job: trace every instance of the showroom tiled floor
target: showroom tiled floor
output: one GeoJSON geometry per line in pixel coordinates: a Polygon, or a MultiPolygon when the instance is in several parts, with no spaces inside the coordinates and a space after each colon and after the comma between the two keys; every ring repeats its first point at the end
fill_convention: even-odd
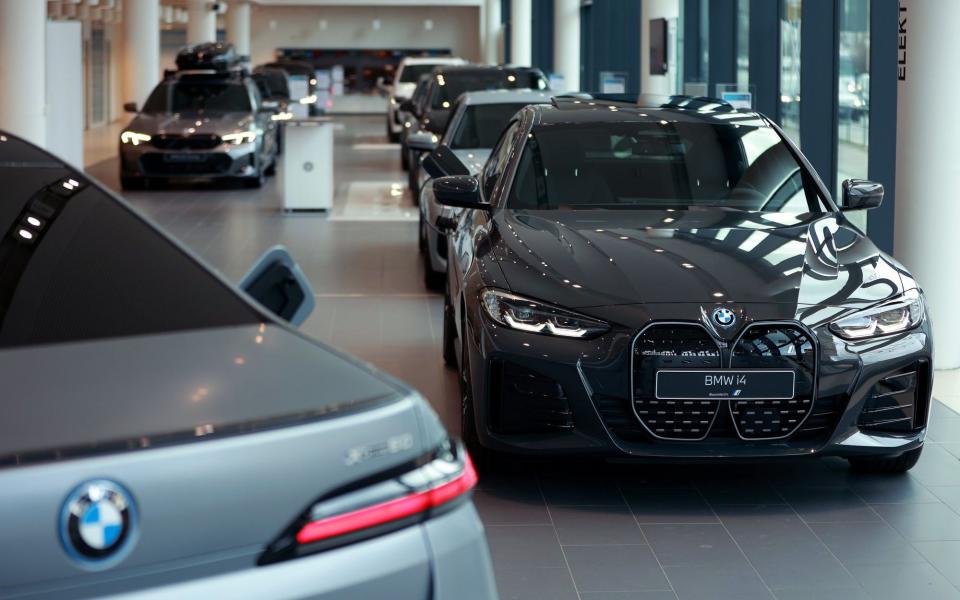
{"type": "MultiPolygon", "coordinates": [[[[960,415],[938,402],[933,411],[927,447],[919,465],[906,477],[888,478],[852,475],[841,460],[730,466],[647,466],[561,461],[515,461],[497,476],[483,479],[474,499],[486,526],[502,598],[603,600],[718,599],[960,599],[960,415]]],[[[424,292],[416,245],[416,214],[400,191],[405,175],[399,168],[396,148],[382,143],[382,118],[343,118],[344,127],[337,135],[337,205],[332,215],[281,215],[275,180],[260,191],[217,189],[129,193],[129,200],[231,278],[238,279],[261,252],[276,243],[287,244],[313,283],[318,296],[318,308],[305,325],[306,332],[357,355],[411,383],[428,397],[453,432],[457,430],[457,379],[440,359],[441,297],[424,292]]],[[[960,375],[953,373],[938,374],[937,396],[960,405],[960,375]]],[[[116,161],[111,159],[92,164],[89,172],[116,188],[116,161]]]]}

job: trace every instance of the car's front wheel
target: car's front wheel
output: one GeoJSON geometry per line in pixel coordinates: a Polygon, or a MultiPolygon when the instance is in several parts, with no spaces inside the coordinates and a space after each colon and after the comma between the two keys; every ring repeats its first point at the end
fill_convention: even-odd
{"type": "Polygon", "coordinates": [[[442,343],[444,364],[448,367],[453,368],[457,366],[456,347],[457,342],[454,322],[455,317],[453,309],[449,302],[448,295],[445,293],[443,316],[442,343]]]}
{"type": "Polygon", "coordinates": [[[461,436],[477,470],[481,472],[489,472],[495,468],[496,453],[490,449],[481,445],[479,438],[475,415],[471,370],[470,365],[468,336],[465,323],[461,338],[460,383],[461,407],[461,436]]]}
{"type": "Polygon", "coordinates": [[[867,457],[852,457],[848,458],[851,468],[856,471],[865,473],[884,474],[900,474],[905,473],[915,466],[919,460],[922,452],[923,446],[894,457],[887,456],[867,457]]]}

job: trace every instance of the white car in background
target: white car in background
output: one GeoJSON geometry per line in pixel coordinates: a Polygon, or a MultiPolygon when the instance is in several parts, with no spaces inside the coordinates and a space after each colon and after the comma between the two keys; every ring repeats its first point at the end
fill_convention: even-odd
{"type": "MultiPolygon", "coordinates": [[[[442,138],[438,139],[428,132],[420,132],[409,135],[407,144],[423,151],[429,151],[442,145],[454,154],[473,176],[479,173],[505,128],[520,109],[527,105],[549,103],[555,92],[524,90],[496,90],[469,92],[461,95],[454,106],[451,118],[442,138]]],[[[430,177],[422,167],[419,171],[420,249],[423,254],[425,285],[432,290],[441,288],[446,271],[447,244],[445,235],[437,225],[437,218],[450,218],[453,209],[441,206],[434,196],[430,177]]]]}
{"type": "Polygon", "coordinates": [[[468,64],[466,60],[458,57],[442,57],[430,56],[428,57],[405,57],[400,61],[390,88],[390,98],[387,115],[387,132],[390,143],[395,143],[399,141],[403,128],[404,117],[399,105],[406,100],[410,99],[421,76],[430,73],[435,66],[462,65],[468,64]]]}

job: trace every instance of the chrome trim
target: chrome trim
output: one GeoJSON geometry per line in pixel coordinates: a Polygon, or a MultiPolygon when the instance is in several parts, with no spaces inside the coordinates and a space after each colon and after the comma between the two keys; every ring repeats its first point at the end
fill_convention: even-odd
{"type": "Polygon", "coordinates": [[[916,434],[904,436],[887,436],[873,435],[860,431],[855,432],[843,440],[839,442],[839,446],[846,447],[885,448],[897,448],[913,444],[924,439],[926,430],[925,429],[916,434]]]}
{"type": "Polygon", "coordinates": [[[736,418],[733,413],[732,401],[728,400],[728,409],[735,433],[743,441],[767,441],[785,439],[795,434],[811,415],[818,399],[819,386],[818,385],[820,357],[820,351],[818,339],[808,327],[798,321],[787,320],[783,321],[755,321],[748,324],[744,327],[730,345],[730,354],[728,362],[728,368],[732,368],[732,362],[736,348],[747,331],[753,327],[767,325],[782,326],[786,325],[795,326],[807,335],[810,339],[814,349],[814,362],[813,385],[810,407],[806,415],[800,421],[793,430],[784,435],[769,437],[745,438],[740,432],[736,418]]]}
{"type": "Polygon", "coordinates": [[[703,436],[699,438],[687,438],[665,437],[654,433],[637,413],[635,403],[635,369],[634,365],[635,355],[635,343],[643,334],[649,328],[662,325],[677,325],[698,327],[706,332],[717,348],[720,366],[722,370],[722,359],[723,349],[718,341],[702,323],[694,321],[653,321],[644,326],[634,337],[630,346],[630,367],[629,372],[630,390],[629,405],[636,419],[647,432],[656,439],[668,441],[701,441],[707,438],[714,425],[721,408],[719,404],[722,400],[717,400],[718,405],[714,415],[703,436]]]}

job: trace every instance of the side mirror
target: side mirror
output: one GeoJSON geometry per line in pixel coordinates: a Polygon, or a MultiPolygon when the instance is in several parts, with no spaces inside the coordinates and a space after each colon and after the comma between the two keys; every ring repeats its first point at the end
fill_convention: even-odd
{"type": "Polygon", "coordinates": [[[278,112],[280,108],[280,103],[276,100],[263,100],[260,104],[260,112],[278,112]]]}
{"type": "Polygon", "coordinates": [[[124,111],[128,113],[138,113],[136,102],[125,102],[123,106],[124,111]]]}
{"type": "Polygon", "coordinates": [[[437,146],[439,139],[437,135],[427,131],[419,131],[408,134],[406,138],[406,144],[408,148],[415,150],[426,152],[432,152],[437,146]]]}
{"type": "Polygon", "coordinates": [[[401,111],[408,113],[415,113],[415,106],[411,99],[408,99],[401,102],[399,107],[401,111]]]}
{"type": "Polygon", "coordinates": [[[842,187],[842,194],[841,209],[845,211],[853,210],[872,209],[880,206],[882,202],[884,191],[883,185],[879,183],[864,180],[854,179],[848,179],[843,182],[842,187]]]}
{"type": "Polygon", "coordinates": [[[442,176],[433,181],[433,189],[435,197],[440,204],[445,206],[487,210],[492,209],[489,204],[481,200],[479,182],[477,178],[469,175],[442,176]]]}
{"type": "Polygon", "coordinates": [[[440,145],[423,160],[421,165],[427,174],[435,178],[449,176],[463,176],[471,174],[469,169],[464,165],[450,148],[444,145],[440,145]]]}
{"type": "Polygon", "coordinates": [[[295,326],[302,324],[314,309],[316,302],[312,288],[305,276],[286,248],[282,246],[275,246],[261,256],[254,266],[241,280],[239,286],[266,309],[295,326]]]}

